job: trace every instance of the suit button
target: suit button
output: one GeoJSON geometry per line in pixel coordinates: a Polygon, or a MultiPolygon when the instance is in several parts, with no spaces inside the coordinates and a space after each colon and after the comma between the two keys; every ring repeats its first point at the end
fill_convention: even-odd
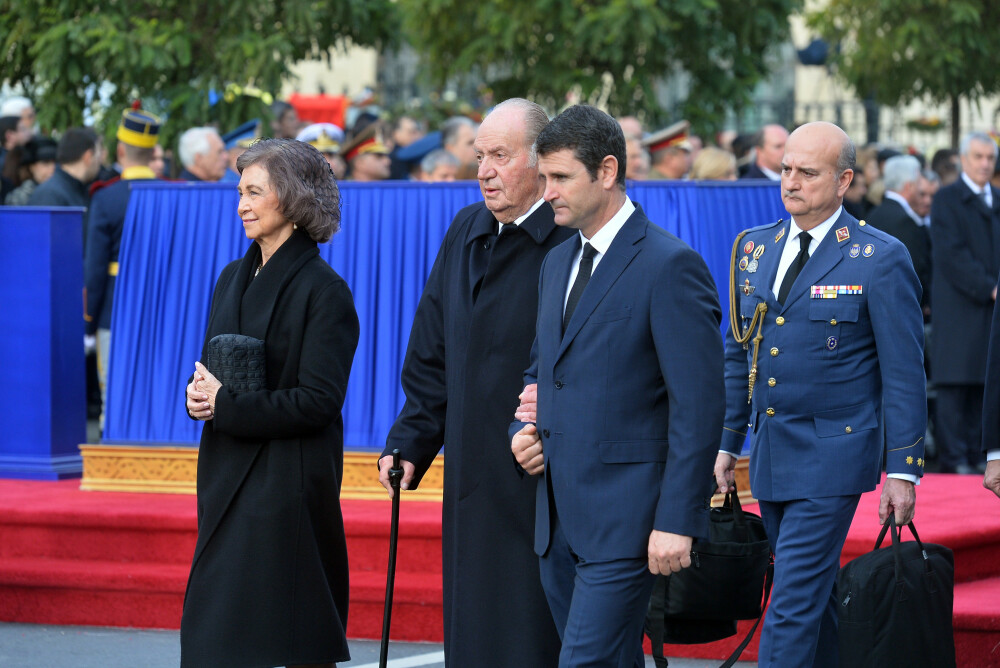
{"type": "Polygon", "coordinates": [[[483,248],[488,250],[490,248],[491,242],[488,240],[487,240],[483,242],[483,248]]]}
{"type": "Polygon", "coordinates": [[[778,348],[774,347],[770,349],[770,354],[775,357],[778,356],[779,352],[778,348]]]}
{"type": "Polygon", "coordinates": [[[845,429],[846,433],[850,434],[851,432],[852,434],[852,430],[851,426],[847,425],[845,429]]]}
{"type": "Polygon", "coordinates": [[[776,379],[772,377],[773,378],[769,378],[767,382],[769,387],[774,387],[776,384],[776,379]]]}
{"type": "Polygon", "coordinates": [[[542,435],[544,438],[548,438],[550,435],[550,433],[548,429],[543,429],[542,431],[542,435]]]}
{"type": "Polygon", "coordinates": [[[782,316],[778,316],[775,321],[778,326],[782,326],[785,322],[785,318],[782,316]]]}
{"type": "Polygon", "coordinates": [[[772,408],[767,408],[766,413],[767,416],[772,417],[775,415],[775,410],[772,408]]]}
{"type": "Polygon", "coordinates": [[[837,325],[837,320],[835,319],[831,319],[830,321],[830,325],[835,326],[837,325]]]}
{"type": "Polygon", "coordinates": [[[557,379],[554,383],[555,388],[558,389],[562,389],[563,385],[563,382],[557,379]]]}

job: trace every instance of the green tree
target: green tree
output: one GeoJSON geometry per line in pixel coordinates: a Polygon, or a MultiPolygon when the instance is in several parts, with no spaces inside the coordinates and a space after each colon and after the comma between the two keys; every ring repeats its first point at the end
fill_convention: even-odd
{"type": "Polygon", "coordinates": [[[290,73],[290,66],[303,59],[329,57],[329,49],[349,43],[379,47],[392,43],[398,32],[398,17],[393,0],[337,0],[329,3],[312,0],[198,2],[181,0],[108,0],[100,4],[81,0],[0,0],[0,52],[5,80],[22,85],[34,101],[42,126],[60,129],[83,122],[85,109],[102,122],[100,129],[111,135],[121,110],[140,98],[145,109],[167,116],[162,143],[169,147],[180,132],[197,124],[216,123],[223,132],[253,117],[266,118],[266,105],[290,73]]]}
{"type": "Polygon", "coordinates": [[[950,104],[952,145],[957,147],[960,133],[959,103],[963,96],[975,101],[986,95],[1000,92],[1000,51],[996,45],[995,29],[987,26],[1000,24],[1000,5],[993,0],[830,0],[826,6],[809,13],[807,22],[833,44],[839,44],[839,53],[834,56],[835,71],[861,97],[873,96],[878,103],[894,106],[921,99],[950,104]]]}
{"type": "Polygon", "coordinates": [[[407,34],[415,49],[423,54],[435,83],[470,72],[483,78],[499,99],[524,95],[552,108],[562,108],[569,94],[576,93],[583,100],[606,107],[610,113],[642,113],[653,123],[669,120],[655,100],[655,81],[683,70],[690,75],[690,93],[683,106],[683,114],[702,131],[716,129],[728,111],[748,104],[754,85],[768,73],[768,48],[788,38],[788,15],[802,5],[801,0],[615,0],[600,3],[583,0],[505,0],[494,2],[469,2],[465,0],[407,0],[401,3],[407,34]]]}

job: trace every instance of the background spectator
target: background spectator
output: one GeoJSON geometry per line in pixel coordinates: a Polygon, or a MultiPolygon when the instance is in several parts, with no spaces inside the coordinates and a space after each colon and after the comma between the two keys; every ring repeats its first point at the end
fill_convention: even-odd
{"type": "Polygon", "coordinates": [[[188,130],[181,135],[178,146],[178,151],[183,168],[179,176],[180,180],[215,182],[220,181],[225,175],[228,164],[228,156],[225,145],[217,131],[211,127],[196,127],[188,130]]]}
{"type": "Polygon", "coordinates": [[[25,146],[20,148],[21,156],[20,163],[21,177],[19,186],[7,195],[4,204],[12,206],[22,206],[27,204],[35,188],[49,179],[55,171],[57,143],[50,138],[39,135],[31,139],[25,146]]]}
{"type": "Polygon", "coordinates": [[[701,150],[694,160],[690,175],[691,180],[719,180],[732,181],[737,179],[736,157],[730,152],[714,147],[708,147],[701,150]]]}

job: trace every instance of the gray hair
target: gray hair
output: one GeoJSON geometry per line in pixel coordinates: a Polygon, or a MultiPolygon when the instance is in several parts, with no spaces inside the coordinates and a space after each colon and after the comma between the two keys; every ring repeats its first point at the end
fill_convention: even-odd
{"type": "Polygon", "coordinates": [[[893,156],[885,162],[883,169],[883,180],[886,190],[900,192],[907,183],[916,183],[921,175],[921,169],[919,161],[913,156],[907,155],[893,156]]]}
{"type": "Polygon", "coordinates": [[[541,131],[547,126],[550,120],[548,115],[542,107],[536,103],[523,98],[511,98],[496,105],[490,113],[511,108],[521,111],[524,119],[524,140],[529,149],[528,165],[533,168],[537,163],[536,140],[541,131]]]}
{"type": "Polygon", "coordinates": [[[998,146],[991,136],[983,132],[970,132],[963,137],[960,146],[960,155],[964,156],[968,154],[971,142],[978,142],[992,146],[994,158],[996,158],[998,153],[998,146]]]}
{"type": "Polygon", "coordinates": [[[211,135],[219,136],[217,130],[211,127],[196,127],[186,131],[181,135],[178,145],[178,151],[181,162],[184,167],[189,168],[194,164],[196,156],[207,154],[211,149],[208,138],[211,135]]]}
{"type": "Polygon", "coordinates": [[[837,162],[836,167],[838,175],[843,174],[847,169],[854,170],[856,166],[856,149],[852,140],[848,136],[841,149],[837,162]]]}
{"type": "Polygon", "coordinates": [[[456,141],[460,130],[464,126],[476,131],[476,123],[469,118],[464,116],[453,116],[444,122],[441,127],[441,133],[442,145],[446,147],[450,145],[456,141]]]}
{"type": "Polygon", "coordinates": [[[461,164],[457,157],[443,149],[436,149],[427,154],[420,162],[420,170],[426,174],[430,174],[440,165],[449,165],[458,168],[461,164]]]}

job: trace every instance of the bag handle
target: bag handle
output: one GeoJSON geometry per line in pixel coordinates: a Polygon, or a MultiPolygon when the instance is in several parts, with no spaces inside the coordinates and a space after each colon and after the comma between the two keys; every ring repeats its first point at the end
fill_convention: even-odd
{"type": "MultiPolygon", "coordinates": [[[[902,575],[903,571],[901,560],[900,543],[902,536],[902,531],[897,527],[893,513],[890,513],[880,532],[873,551],[880,548],[888,530],[891,536],[894,557],[895,579],[898,587],[902,585],[903,581],[902,575]]],[[[916,530],[912,520],[906,524],[920,549],[925,573],[930,575],[931,569],[926,550],[916,530]]]]}
{"type": "Polygon", "coordinates": [[[736,662],[749,643],[762,619],[765,613],[773,580],[774,567],[773,554],[770,559],[765,578],[763,602],[761,608],[761,612],[754,624],[741,643],[734,651],[731,655],[719,668],[731,668],[736,662]]]}

